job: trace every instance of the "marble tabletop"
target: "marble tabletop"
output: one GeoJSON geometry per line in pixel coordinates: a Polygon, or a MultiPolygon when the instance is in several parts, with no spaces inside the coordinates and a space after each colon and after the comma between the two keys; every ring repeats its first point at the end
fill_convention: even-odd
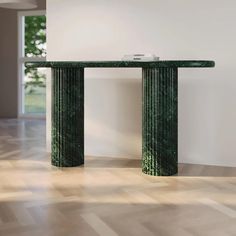
{"type": "Polygon", "coordinates": [[[55,68],[61,68],[65,67],[66,68],[70,67],[87,68],[94,68],[98,67],[111,68],[115,68],[119,67],[124,68],[146,68],[167,67],[172,67],[179,68],[188,67],[213,67],[215,66],[215,62],[210,60],[170,60],[148,61],[123,61],[119,60],[121,61],[42,61],[28,62],[26,63],[26,67],[31,68],[48,67],[55,68]]]}

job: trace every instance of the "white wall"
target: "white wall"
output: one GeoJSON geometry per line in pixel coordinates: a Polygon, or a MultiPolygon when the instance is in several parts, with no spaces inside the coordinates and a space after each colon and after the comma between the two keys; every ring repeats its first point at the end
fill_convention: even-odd
{"type": "MultiPolygon", "coordinates": [[[[236,0],[147,0],[143,1],[139,0],[47,0],[48,32],[48,60],[105,60],[120,59],[122,55],[127,53],[148,52],[155,53],[163,59],[212,59],[216,61],[216,68],[206,69],[179,69],[179,162],[232,166],[236,166],[236,155],[235,151],[236,133],[236,75],[234,58],[236,53],[236,30],[235,26],[236,18],[236,0]]],[[[100,156],[119,156],[140,158],[141,154],[141,70],[132,69],[128,70],[106,69],[86,69],[86,75],[85,108],[86,154],[100,156]]]]}

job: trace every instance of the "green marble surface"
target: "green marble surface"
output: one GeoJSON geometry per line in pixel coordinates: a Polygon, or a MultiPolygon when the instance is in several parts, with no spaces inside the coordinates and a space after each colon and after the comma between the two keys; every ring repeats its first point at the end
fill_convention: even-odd
{"type": "Polygon", "coordinates": [[[136,61],[56,61],[34,62],[26,63],[26,66],[31,68],[40,67],[48,67],[55,68],[72,67],[87,68],[102,67],[109,68],[109,67],[138,68],[143,68],[164,67],[213,67],[215,66],[215,61],[205,60],[161,60],[159,61],[140,62],[136,61]]]}
{"type": "Polygon", "coordinates": [[[83,165],[84,161],[84,68],[143,68],[143,99],[142,103],[143,109],[143,137],[142,168],[143,172],[150,175],[160,176],[173,175],[177,173],[178,169],[178,68],[185,67],[215,67],[215,61],[193,60],[179,60],[175,61],[156,61],[148,62],[126,61],[77,61],[71,62],[67,61],[63,62],[58,61],[36,62],[26,63],[26,66],[31,68],[42,67],[52,67],[52,164],[59,167],[70,167],[83,165]]]}
{"type": "Polygon", "coordinates": [[[178,68],[167,68],[143,68],[143,83],[142,115],[143,116],[142,123],[142,169],[143,173],[156,176],[167,176],[176,174],[178,171],[178,97],[178,68]]]}
{"type": "Polygon", "coordinates": [[[52,142],[52,146],[51,161],[52,165],[60,167],[70,167],[82,165],[84,162],[84,69],[76,68],[54,68],[52,71],[52,142]]]}

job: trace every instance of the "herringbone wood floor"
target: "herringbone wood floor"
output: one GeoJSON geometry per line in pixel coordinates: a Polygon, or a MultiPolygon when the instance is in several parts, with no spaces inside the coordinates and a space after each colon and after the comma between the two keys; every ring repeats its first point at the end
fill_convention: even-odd
{"type": "Polygon", "coordinates": [[[1,120],[0,125],[0,236],[7,236],[13,235],[22,236],[102,236],[154,236],[219,236],[236,235],[236,168],[211,167],[195,165],[179,165],[179,176],[169,177],[153,177],[142,174],[140,168],[140,160],[122,158],[86,157],[86,163],[84,167],[76,168],[60,169],[51,167],[49,156],[45,151],[45,121],[1,120]]]}

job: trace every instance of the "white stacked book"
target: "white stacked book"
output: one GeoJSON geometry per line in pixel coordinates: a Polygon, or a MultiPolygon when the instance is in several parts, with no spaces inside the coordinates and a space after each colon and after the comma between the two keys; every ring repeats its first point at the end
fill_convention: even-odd
{"type": "Polygon", "coordinates": [[[133,54],[131,55],[126,55],[121,59],[124,61],[158,61],[159,59],[160,58],[153,54],[133,54]]]}

